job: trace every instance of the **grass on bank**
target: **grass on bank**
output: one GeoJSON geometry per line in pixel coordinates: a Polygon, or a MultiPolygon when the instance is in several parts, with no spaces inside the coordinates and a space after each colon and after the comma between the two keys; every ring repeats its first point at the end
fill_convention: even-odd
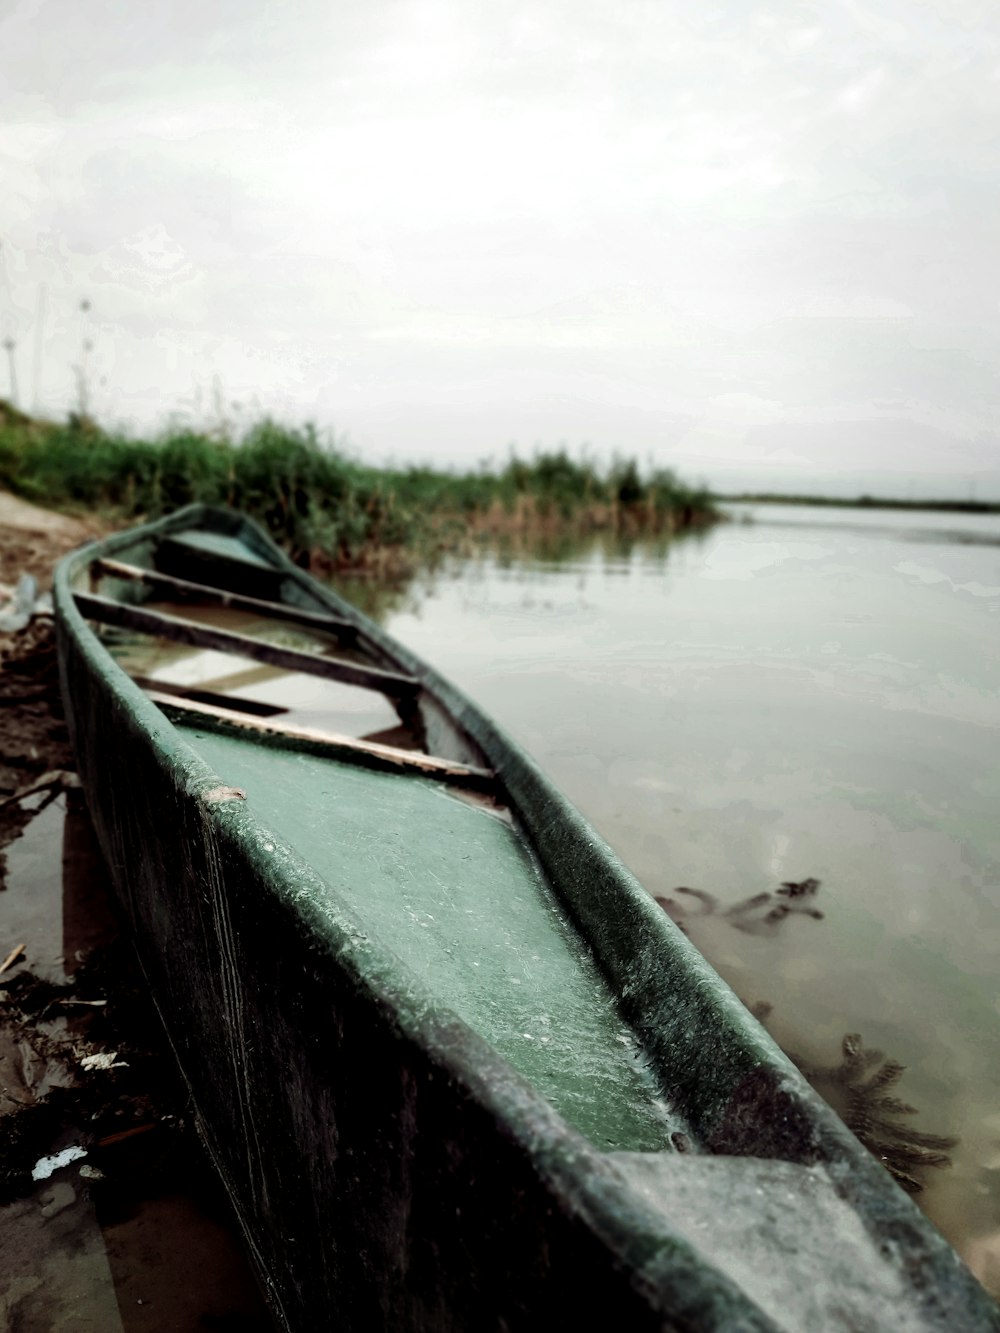
{"type": "Polygon", "coordinates": [[[528,461],[513,456],[498,470],[447,471],[426,467],[373,468],[321,443],[313,428],[292,429],[264,419],[235,442],[184,429],[152,439],[133,438],[72,419],[66,425],[36,422],[0,402],[0,485],[35,503],[57,508],[100,511],[119,521],[154,518],[194,501],[233,506],[261,522],[301,564],[321,568],[392,568],[436,548],[455,546],[480,534],[555,529],[671,532],[710,521],[715,515],[707,492],[685,486],[668,470],[643,471],[634,459],[619,459],[603,469],[591,461],[574,459],[564,450],[538,453],[528,461]]]}
{"type": "Polygon", "coordinates": [[[991,514],[1000,513],[1000,502],[954,499],[921,500],[874,496],[863,493],[854,498],[781,493],[755,492],[726,495],[716,495],[716,499],[727,502],[752,502],[822,507],[935,511],[980,514],[991,514]]]}

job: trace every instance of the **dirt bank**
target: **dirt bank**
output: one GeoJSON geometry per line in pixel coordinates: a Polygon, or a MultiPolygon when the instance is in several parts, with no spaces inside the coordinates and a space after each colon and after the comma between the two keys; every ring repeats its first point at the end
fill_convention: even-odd
{"type": "MultiPolygon", "coordinates": [[[[0,634],[0,802],[51,772],[72,769],[73,763],[62,715],[52,617],[42,614],[20,631],[0,634]]],[[[26,573],[36,577],[40,590],[50,586],[54,564],[65,554],[101,531],[99,523],[91,523],[46,511],[0,491],[0,610],[9,604],[19,577],[26,573]]],[[[18,833],[23,822],[21,803],[9,801],[0,807],[0,849],[18,833]]]]}
{"type": "Polygon", "coordinates": [[[98,519],[79,519],[40,508],[0,490],[0,584],[10,588],[23,573],[32,574],[42,587],[48,587],[55,564],[61,556],[107,529],[98,519]]]}

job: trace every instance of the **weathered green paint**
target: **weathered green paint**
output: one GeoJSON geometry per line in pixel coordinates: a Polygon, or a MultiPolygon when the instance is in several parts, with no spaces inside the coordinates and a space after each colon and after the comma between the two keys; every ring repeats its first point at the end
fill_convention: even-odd
{"type": "MultiPolygon", "coordinates": [[[[758,1025],[535,766],[466,699],[345,603],[305,577],[238,516],[197,508],[99,548],[140,563],[164,534],[198,525],[237,539],[268,561],[283,599],[350,618],[390,666],[418,677],[425,716],[456,720],[458,746],[484,757],[500,776],[520,831],[517,837],[433,787],[269,749],[262,773],[324,773],[329,797],[261,790],[260,761],[238,759],[243,742],[179,732],[111,660],[73,605],[71,583],[86,576],[87,551],[61,564],[55,585],[66,706],[96,827],[212,1153],[234,1199],[278,1315],[289,1329],[529,1329],[592,1323],[599,1309],[630,1330],[1000,1329],[997,1311],[939,1235],[815,1097],[758,1025]],[[442,972],[436,961],[449,946],[446,928],[415,942],[401,925],[407,901],[417,915],[445,902],[457,917],[477,894],[511,890],[534,908],[512,912],[490,966],[499,984],[506,975],[503,940],[525,941],[540,953],[539,905],[556,909],[543,971],[583,963],[568,995],[590,993],[577,1017],[602,1061],[617,1020],[599,997],[611,996],[657,1095],[687,1127],[694,1156],[629,1150],[635,1121],[584,1109],[545,1065],[517,1064],[503,1023],[471,981],[471,944],[459,969],[442,972]],[[455,879],[444,892],[402,869],[410,841],[416,856],[455,879]],[[381,858],[378,873],[359,871],[351,844],[381,858]],[[477,867],[460,876],[463,843],[477,867]],[[249,786],[246,801],[218,788],[249,786]]],[[[650,1086],[640,1074],[630,1110],[642,1124],[650,1086]]]]}
{"type": "Polygon", "coordinates": [[[256,552],[243,540],[237,535],[215,531],[189,531],[172,537],[174,542],[185,547],[191,548],[201,554],[228,559],[233,559],[252,564],[262,569],[272,568],[272,562],[256,552]]]}
{"type": "Polygon", "coordinates": [[[679,1117],[670,1115],[605,981],[513,825],[420,778],[384,774],[306,754],[263,749],[247,740],[178,726],[178,732],[227,784],[241,788],[259,823],[318,870],[331,893],[347,903],[371,935],[397,954],[403,967],[525,1076],[570,1124],[600,1149],[669,1150],[671,1132],[689,1128],[679,1117]]]}

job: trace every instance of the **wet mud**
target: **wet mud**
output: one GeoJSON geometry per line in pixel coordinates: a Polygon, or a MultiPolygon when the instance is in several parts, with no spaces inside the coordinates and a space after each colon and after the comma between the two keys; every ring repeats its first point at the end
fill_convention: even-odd
{"type": "Polygon", "coordinates": [[[243,1251],[238,1227],[195,1133],[188,1099],[126,935],[122,932],[76,776],[59,700],[55,639],[51,621],[43,615],[17,634],[0,636],[0,1253],[0,1327],[27,1333],[93,1329],[95,1333],[274,1329],[243,1251]]]}

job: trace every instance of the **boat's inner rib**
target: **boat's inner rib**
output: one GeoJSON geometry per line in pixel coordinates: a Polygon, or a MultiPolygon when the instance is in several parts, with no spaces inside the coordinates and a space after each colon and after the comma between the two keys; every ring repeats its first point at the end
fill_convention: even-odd
{"type": "Polygon", "coordinates": [[[117,602],[110,598],[78,591],[74,596],[81,614],[93,621],[125,628],[198,647],[238,655],[289,671],[295,671],[373,690],[395,699],[409,699],[420,690],[419,682],[411,676],[316,653],[288,648],[177,616],[117,602]]]}
{"type": "Polygon", "coordinates": [[[497,779],[491,770],[381,743],[308,727],[294,726],[236,711],[228,705],[220,707],[160,691],[153,682],[154,688],[148,690],[148,697],[170,715],[194,726],[199,720],[213,728],[271,738],[277,743],[306,745],[311,752],[392,771],[419,774],[449,784],[492,793],[497,787],[497,779]]]}
{"type": "Polygon", "coordinates": [[[235,711],[260,717],[271,717],[288,714],[289,708],[259,700],[230,696],[211,689],[181,685],[154,677],[134,673],[131,678],[145,691],[154,691],[180,701],[187,700],[229,711],[235,711]]]}
{"type": "Polygon", "coordinates": [[[170,599],[180,601],[195,600],[209,606],[217,606],[257,614],[266,619],[292,623],[316,633],[325,633],[353,642],[358,638],[358,627],[348,621],[281,603],[230,592],[205,584],[142,568],[132,564],[107,558],[93,560],[91,568],[95,583],[103,576],[130,582],[139,582],[155,591],[168,594],[170,599]]]}

